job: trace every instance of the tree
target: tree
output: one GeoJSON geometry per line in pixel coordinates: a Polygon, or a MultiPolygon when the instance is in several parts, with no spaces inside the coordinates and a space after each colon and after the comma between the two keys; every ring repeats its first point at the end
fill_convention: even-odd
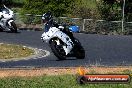
{"type": "Polygon", "coordinates": [[[120,4],[116,1],[118,0],[100,0],[101,1],[97,2],[97,5],[100,13],[103,19],[108,20],[112,20],[110,21],[115,20],[120,20],[122,16],[121,13],[122,15],[121,10],[120,4]]]}
{"type": "Polygon", "coordinates": [[[23,1],[15,0],[0,0],[0,4],[3,4],[7,6],[8,7],[22,7],[23,5],[23,1]]]}
{"type": "Polygon", "coordinates": [[[125,20],[128,21],[132,21],[132,1],[130,0],[126,0],[125,8],[124,12],[125,10],[125,20]]]}
{"type": "MultiPolygon", "coordinates": [[[[122,13],[124,0],[101,0],[102,4],[101,2],[101,5],[99,5],[99,9],[104,19],[105,18],[107,18],[107,21],[108,20],[120,20],[122,17],[122,13]],[[107,16],[111,16],[109,17],[108,18],[107,17],[107,16]]],[[[124,9],[125,15],[125,21],[131,21],[132,19],[132,0],[125,0],[125,4],[126,2],[125,7],[125,11],[124,9]]]]}
{"type": "MultiPolygon", "coordinates": [[[[25,0],[24,3],[24,5],[21,11],[22,16],[24,16],[24,14],[40,15],[41,15],[47,12],[47,11],[51,11],[52,13],[55,17],[66,16],[72,13],[72,10],[71,9],[73,5],[72,5],[74,1],[72,0],[25,0]]],[[[25,20],[22,21],[27,22],[29,22],[30,23],[28,19],[30,19],[31,21],[31,18],[33,23],[34,22],[40,22],[40,18],[33,18],[35,16],[31,17],[33,16],[28,16],[26,17],[21,17],[25,20]]]]}
{"type": "Polygon", "coordinates": [[[96,5],[96,1],[94,0],[75,0],[72,11],[72,15],[75,17],[77,17],[87,19],[99,19],[100,16],[99,15],[96,5]]]}
{"type": "Polygon", "coordinates": [[[74,0],[25,0],[25,3],[23,7],[23,13],[38,14],[42,14],[48,11],[50,11],[54,13],[54,15],[58,17],[59,16],[64,16],[66,14],[70,14],[71,12],[71,8],[73,1],[74,0]]]}

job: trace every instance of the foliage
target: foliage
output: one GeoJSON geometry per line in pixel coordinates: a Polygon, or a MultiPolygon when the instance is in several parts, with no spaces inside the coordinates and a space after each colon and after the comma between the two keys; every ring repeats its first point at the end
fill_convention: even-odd
{"type": "MultiPolygon", "coordinates": [[[[51,11],[55,17],[64,16],[66,16],[71,13],[71,9],[73,1],[71,0],[25,0],[24,3],[24,5],[21,11],[21,13],[22,15],[27,14],[41,15],[48,11],[51,11]]],[[[36,22],[40,22],[40,20],[41,19],[37,18],[32,21],[36,22]]],[[[29,17],[22,17],[25,19],[24,22],[27,22],[29,17]]]]}
{"type": "Polygon", "coordinates": [[[122,17],[121,8],[118,3],[119,2],[115,2],[115,0],[110,1],[108,0],[99,0],[101,1],[97,2],[98,9],[100,13],[102,18],[105,20],[112,21],[117,20],[121,20],[122,17]]]}
{"type": "MultiPolygon", "coordinates": [[[[19,17],[23,19],[22,21],[27,24],[38,23],[40,23],[41,22],[40,17],[36,17],[33,15],[23,15],[26,14],[33,14],[37,15],[37,14],[41,15],[46,12],[49,11],[51,11],[55,17],[65,16],[71,18],[79,18],[88,19],[92,19],[96,20],[97,19],[102,19],[107,21],[105,22],[112,21],[121,21],[122,19],[122,14],[123,0],[7,0],[10,1],[6,3],[14,2],[12,3],[17,3],[20,7],[19,3],[21,3],[23,6],[22,10],[18,10],[21,12],[22,16],[23,17],[19,17]]],[[[106,31],[116,31],[121,30],[121,23],[114,25],[116,24],[106,23],[97,23],[97,25],[95,21],[91,22],[88,22],[86,26],[90,26],[86,28],[88,28],[94,30],[101,31],[106,29],[106,31]],[[97,26],[97,27],[95,26],[96,24],[97,26]],[[107,26],[111,25],[110,26],[110,27],[107,26]]],[[[130,0],[124,0],[126,1],[125,8],[125,21],[127,21],[127,22],[132,20],[132,1],[130,0]]],[[[126,27],[124,28],[130,29],[132,29],[128,27],[129,23],[128,25],[124,24],[126,27]]],[[[78,21],[79,25],[83,25],[81,23],[79,23],[83,21],[81,20],[78,21]]],[[[19,11],[17,10],[19,9],[15,9],[15,12],[19,11]]]]}
{"type": "MultiPolygon", "coordinates": [[[[124,0],[100,0],[98,3],[98,8],[101,14],[102,14],[102,18],[104,18],[106,20],[121,20],[122,18],[122,12],[123,8],[124,0]]],[[[132,17],[132,1],[130,0],[125,0],[125,10],[124,8],[125,16],[125,21],[131,21],[132,19],[131,15],[132,17]]]]}
{"type": "Polygon", "coordinates": [[[9,8],[9,6],[14,7],[22,7],[24,3],[23,4],[23,0],[1,0],[0,3],[7,5],[9,8]]]}
{"type": "Polygon", "coordinates": [[[130,0],[126,0],[125,9],[125,20],[128,21],[132,21],[132,1],[130,0]]]}
{"type": "Polygon", "coordinates": [[[73,14],[76,18],[77,17],[89,19],[89,18],[92,19],[99,19],[100,15],[96,7],[96,3],[95,0],[88,0],[90,1],[86,0],[76,0],[75,4],[74,2],[75,6],[74,4],[73,14]]]}
{"type": "MultiPolygon", "coordinates": [[[[98,19],[102,18],[109,21],[110,20],[121,20],[122,18],[122,10],[123,0],[74,0],[76,1],[70,0],[1,0],[6,4],[13,6],[23,6],[23,8],[21,12],[23,14],[29,13],[30,14],[42,14],[50,10],[51,11],[55,14],[53,15],[57,17],[62,16],[67,16],[72,17],[87,18],[98,19]]],[[[131,21],[132,19],[132,1],[130,0],[124,0],[126,1],[125,10],[125,17],[126,21],[131,21]]]]}
{"type": "Polygon", "coordinates": [[[70,11],[71,5],[73,1],[71,0],[25,0],[24,4],[23,9],[22,8],[23,13],[38,14],[42,14],[48,11],[51,11],[54,15],[54,16],[58,17],[59,16],[65,16],[63,15],[68,14],[72,11],[70,11]]]}

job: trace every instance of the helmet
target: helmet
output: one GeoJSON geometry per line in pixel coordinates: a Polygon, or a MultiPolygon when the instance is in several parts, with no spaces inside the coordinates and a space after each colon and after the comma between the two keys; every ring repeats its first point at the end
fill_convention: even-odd
{"type": "Polygon", "coordinates": [[[52,20],[52,15],[50,11],[48,11],[48,12],[42,15],[43,24],[44,23],[45,23],[51,20],[52,20]]]}

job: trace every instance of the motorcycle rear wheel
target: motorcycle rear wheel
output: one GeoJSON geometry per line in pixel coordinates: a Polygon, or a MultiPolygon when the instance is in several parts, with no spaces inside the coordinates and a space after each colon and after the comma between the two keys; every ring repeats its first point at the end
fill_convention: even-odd
{"type": "Polygon", "coordinates": [[[79,59],[84,59],[85,57],[85,51],[82,46],[78,47],[75,48],[77,48],[76,51],[76,58],[79,59]]]}
{"type": "Polygon", "coordinates": [[[66,59],[66,55],[64,50],[62,46],[63,45],[57,45],[56,41],[54,40],[52,40],[50,44],[51,49],[55,56],[60,60],[65,60],[66,59]]]}
{"type": "Polygon", "coordinates": [[[85,51],[78,39],[75,39],[74,54],[77,59],[84,59],[85,57],[85,51]]]}

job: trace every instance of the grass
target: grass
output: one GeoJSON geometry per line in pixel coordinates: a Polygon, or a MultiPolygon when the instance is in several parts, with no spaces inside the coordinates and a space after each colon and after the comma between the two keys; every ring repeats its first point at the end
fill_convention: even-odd
{"type": "Polygon", "coordinates": [[[29,48],[18,45],[4,44],[0,44],[0,59],[8,59],[15,58],[26,57],[30,55],[33,55],[34,51],[35,50],[29,49],[29,48]]]}
{"type": "MultiPolygon", "coordinates": [[[[59,73],[66,70],[62,69],[58,69],[52,68],[53,69],[46,68],[49,70],[44,69],[46,70],[42,69],[34,69],[32,70],[32,74],[34,74],[34,76],[30,76],[29,70],[24,70],[27,71],[22,74],[27,74],[27,76],[21,76],[20,77],[20,73],[24,72],[23,71],[19,70],[17,72],[19,73],[16,73],[15,70],[12,74],[12,72],[8,72],[12,69],[8,70],[2,70],[7,72],[3,73],[1,69],[0,75],[5,74],[9,75],[9,76],[0,77],[0,88],[132,88],[132,82],[125,84],[114,84],[116,83],[110,84],[111,83],[107,84],[85,84],[81,85],[77,83],[78,72],[77,74],[76,70],[79,68],[75,69],[77,68],[72,69],[74,68],[70,69],[75,71],[72,71],[73,74],[70,74],[66,72],[62,75],[49,75],[53,73],[55,74],[57,69],[58,72],[56,73],[59,73]],[[47,73],[49,73],[50,74],[45,74],[45,73],[41,75],[37,76],[36,75],[36,74],[43,73],[42,70],[47,73]],[[19,74],[19,76],[17,75],[11,76],[14,72],[17,74],[19,74]],[[49,72],[46,72],[47,70],[49,72]],[[35,73],[36,72],[38,73],[35,73]]],[[[120,67],[116,68],[110,68],[96,67],[98,68],[92,67],[88,67],[90,68],[85,69],[88,73],[89,74],[120,74],[131,74],[132,72],[132,71],[131,67],[123,68],[120,67]],[[104,71],[106,72],[107,70],[107,73],[104,73],[104,71]],[[97,69],[99,70],[94,70],[97,69]],[[102,68],[102,72],[101,70],[102,68]],[[91,70],[93,71],[90,71],[91,70]],[[110,72],[112,73],[109,73],[110,72]]],[[[131,76],[132,78],[132,75],[131,76]]]]}
{"type": "Polygon", "coordinates": [[[0,79],[0,87],[3,88],[131,88],[132,84],[132,83],[128,84],[86,84],[82,85],[78,84],[76,80],[77,76],[78,75],[62,75],[52,76],[48,76],[44,75],[46,76],[34,77],[13,77],[0,79]]]}

